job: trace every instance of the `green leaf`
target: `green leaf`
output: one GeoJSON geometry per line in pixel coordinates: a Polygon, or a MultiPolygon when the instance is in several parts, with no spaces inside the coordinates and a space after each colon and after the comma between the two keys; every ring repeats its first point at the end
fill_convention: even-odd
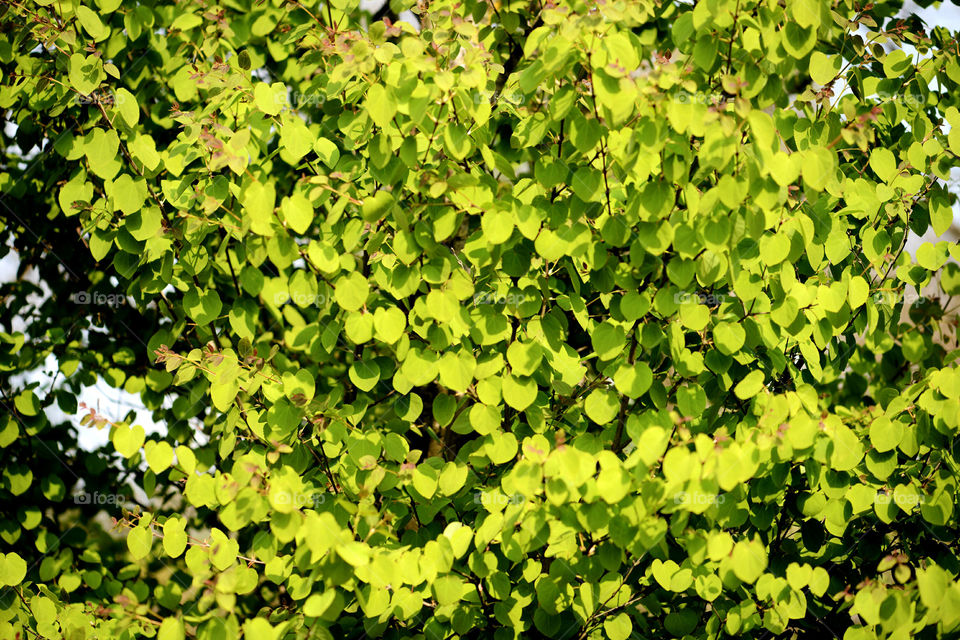
{"type": "Polygon", "coordinates": [[[819,51],[814,51],[811,56],[809,64],[809,71],[812,80],[818,84],[823,85],[827,85],[835,79],[841,70],[842,60],[841,56],[829,56],[819,51]]]}
{"type": "Polygon", "coordinates": [[[149,526],[139,526],[131,529],[127,535],[127,546],[131,554],[135,560],[141,560],[147,557],[151,551],[153,535],[149,526]]]}
{"type": "Polygon", "coordinates": [[[201,292],[196,288],[192,286],[183,299],[183,308],[192,319],[202,326],[208,325],[219,317],[222,310],[222,303],[216,290],[206,290],[201,292]]]}
{"type": "Polygon", "coordinates": [[[507,374],[502,377],[502,392],[504,401],[511,407],[518,411],[523,411],[533,403],[537,396],[538,389],[536,383],[533,379],[524,377],[520,378],[507,374]]]}
{"type": "Polygon", "coordinates": [[[520,343],[522,342],[512,342],[507,350],[507,359],[510,365],[512,373],[522,376],[530,376],[539,368],[542,356],[542,350],[539,344],[532,342],[520,343]]]}
{"type": "Polygon", "coordinates": [[[23,391],[14,398],[14,407],[24,416],[35,416],[39,414],[41,409],[41,405],[39,399],[32,390],[27,390],[23,391]]]}
{"type": "Polygon", "coordinates": [[[250,220],[250,228],[254,233],[265,236],[271,236],[275,234],[274,225],[276,221],[274,214],[276,198],[276,192],[273,183],[251,182],[244,191],[242,200],[244,209],[250,220]]]}
{"type": "Polygon", "coordinates": [[[835,179],[836,163],[836,156],[832,151],[824,147],[814,147],[801,152],[803,181],[813,190],[822,191],[831,179],[835,179]]]}
{"type": "Polygon", "coordinates": [[[897,163],[894,155],[889,149],[883,148],[874,148],[870,154],[870,165],[876,175],[884,182],[889,182],[894,178],[897,172],[897,163]]]}
{"type": "Polygon", "coordinates": [[[594,351],[600,360],[608,360],[613,358],[620,354],[625,346],[626,336],[624,329],[620,326],[609,322],[605,322],[597,325],[591,334],[591,341],[594,351]]]}
{"type": "Polygon", "coordinates": [[[177,618],[165,618],[162,622],[157,632],[157,640],[185,640],[185,633],[183,623],[177,618]]]}
{"type": "Polygon", "coordinates": [[[904,75],[913,67],[910,59],[902,49],[895,49],[883,57],[883,69],[887,78],[896,78],[904,75]]]}
{"type": "Polygon", "coordinates": [[[137,134],[133,141],[128,144],[128,149],[134,159],[141,165],[151,171],[157,168],[160,163],[160,156],[157,152],[155,142],[152,137],[147,135],[137,134]]]}
{"type": "Polygon", "coordinates": [[[304,401],[309,402],[314,398],[316,391],[316,382],[313,375],[309,371],[302,369],[298,369],[295,373],[288,371],[283,374],[282,381],[284,394],[289,398],[303,397],[304,401]]]}
{"type": "Polygon", "coordinates": [[[171,464],[173,460],[173,450],[170,444],[165,441],[149,441],[144,448],[147,462],[150,468],[153,472],[158,474],[166,470],[171,464]]]}
{"type": "Polygon", "coordinates": [[[949,229],[953,222],[954,217],[952,208],[948,196],[940,192],[935,192],[930,197],[928,204],[931,222],[934,232],[939,238],[949,229]]]}
{"type": "Polygon", "coordinates": [[[753,584],[761,576],[766,569],[768,564],[767,552],[762,543],[756,540],[750,541],[740,541],[734,546],[731,559],[734,573],[740,581],[753,584]]]}
{"type": "Polygon", "coordinates": [[[826,570],[822,567],[815,567],[809,582],[809,588],[811,593],[818,596],[822,596],[826,591],[829,585],[830,578],[826,570]]]}
{"type": "Polygon", "coordinates": [[[890,420],[883,415],[872,422],[869,429],[869,435],[870,441],[876,450],[882,452],[894,450],[900,443],[904,435],[904,425],[898,420],[890,420]]]}
{"type": "Polygon", "coordinates": [[[808,585],[813,575],[813,567],[808,564],[799,564],[795,562],[791,562],[787,567],[786,574],[788,583],[794,590],[799,591],[808,585]]]}
{"type": "Polygon", "coordinates": [[[239,545],[236,540],[227,538],[225,534],[217,528],[211,529],[211,537],[209,545],[210,557],[211,562],[216,569],[223,571],[235,563],[239,550],[239,545]]]}
{"type": "Polygon", "coordinates": [[[397,102],[392,93],[379,84],[375,84],[369,87],[366,97],[365,108],[370,117],[377,126],[381,128],[386,128],[390,126],[393,118],[397,111],[397,102]]]}
{"type": "Polygon", "coordinates": [[[466,392],[472,381],[475,368],[475,361],[472,355],[465,352],[458,354],[447,352],[438,360],[438,374],[441,385],[458,393],[466,392]]]}
{"type": "Polygon", "coordinates": [[[6,448],[16,441],[20,435],[18,422],[11,416],[7,416],[6,420],[0,420],[0,448],[6,448]]]}
{"type": "Polygon", "coordinates": [[[421,464],[415,470],[412,477],[412,482],[414,487],[418,493],[428,500],[433,497],[436,492],[439,482],[439,473],[435,467],[425,464],[421,464]]]}
{"type": "Polygon", "coordinates": [[[11,552],[4,554],[0,553],[0,583],[7,586],[20,587],[24,580],[27,570],[27,564],[17,553],[11,552]]]}
{"type": "Polygon", "coordinates": [[[110,29],[103,24],[97,14],[89,8],[82,5],[76,7],[77,19],[90,36],[96,41],[101,41],[106,39],[110,34],[110,29]]]}
{"type": "Polygon", "coordinates": [[[401,337],[406,327],[406,317],[402,311],[395,307],[390,307],[386,308],[379,308],[374,312],[373,321],[377,339],[387,344],[395,344],[401,337]]]}
{"type": "Polygon", "coordinates": [[[761,370],[753,370],[746,375],[734,388],[734,392],[737,397],[742,400],[747,400],[757,395],[764,387],[765,376],[761,370]]]}
{"type": "Polygon", "coordinates": [[[608,452],[600,461],[601,470],[597,477],[597,488],[606,504],[617,504],[629,494],[631,486],[630,477],[621,465],[619,461],[611,458],[608,452]]]}
{"type": "Polygon", "coordinates": [[[603,627],[605,633],[610,640],[625,640],[630,637],[633,631],[633,627],[631,619],[626,613],[622,613],[604,620],[603,627]]]}
{"type": "Polygon", "coordinates": [[[619,399],[617,395],[613,390],[607,389],[596,389],[587,396],[584,405],[584,409],[588,417],[595,422],[602,425],[610,422],[617,416],[619,409],[619,399]]]}
{"type": "Polygon", "coordinates": [[[744,345],[746,335],[742,325],[726,322],[721,322],[713,327],[714,344],[720,352],[728,355],[732,355],[738,352],[744,345]]]}
{"type": "Polygon", "coordinates": [[[333,603],[337,595],[335,589],[329,589],[320,594],[314,593],[307,598],[303,606],[303,611],[306,616],[311,617],[320,617],[328,610],[333,603]]]}
{"type": "Polygon", "coordinates": [[[778,185],[786,187],[794,183],[800,175],[800,172],[802,164],[795,154],[788,154],[778,150],[773,156],[772,160],[766,168],[777,183],[778,185]]]}
{"type": "Polygon", "coordinates": [[[690,302],[683,302],[679,308],[679,317],[683,326],[694,331],[701,331],[708,325],[710,318],[710,313],[709,308],[704,305],[690,302]]]}
{"type": "Polygon", "coordinates": [[[866,301],[869,295],[869,284],[860,276],[853,276],[850,281],[847,292],[849,305],[851,310],[855,310],[862,306],[866,301]]]}
{"type": "Polygon", "coordinates": [[[80,53],[75,53],[70,56],[69,67],[69,79],[72,86],[80,95],[85,96],[92,94],[106,78],[101,61],[98,57],[92,55],[86,56],[80,53]]]}
{"type": "Polygon", "coordinates": [[[287,101],[286,87],[280,83],[275,83],[271,85],[262,82],[255,85],[254,90],[254,103],[259,110],[270,116],[274,116],[279,114],[283,105],[285,105],[287,101]]]}
{"type": "Polygon", "coordinates": [[[786,260],[789,254],[790,242],[785,234],[778,233],[773,235],[764,235],[760,240],[760,253],[761,259],[765,265],[769,267],[774,266],[786,260]]]}
{"type": "Polygon", "coordinates": [[[280,126],[280,145],[285,153],[285,158],[292,164],[296,164],[305,156],[312,151],[317,136],[309,129],[301,118],[295,115],[285,115],[280,126]]]}
{"type": "Polygon", "coordinates": [[[468,466],[450,462],[445,465],[445,466],[439,477],[438,486],[442,494],[446,496],[451,496],[457,493],[465,484],[468,476],[468,466]]]}
{"type": "Polygon", "coordinates": [[[346,311],[357,311],[363,307],[367,300],[370,293],[370,286],[366,279],[360,273],[354,272],[343,276],[337,280],[334,286],[336,303],[346,311]]]}
{"type": "Polygon", "coordinates": [[[511,432],[500,432],[489,435],[484,450],[485,455],[495,464],[504,464],[510,461],[516,456],[518,449],[518,443],[516,438],[511,432]]]}
{"type": "Polygon", "coordinates": [[[683,415],[690,416],[698,416],[702,414],[706,407],[707,398],[703,390],[698,386],[689,386],[679,388],[676,393],[677,401],[677,405],[683,415]]]}
{"type": "Polygon", "coordinates": [[[696,65],[704,71],[709,71],[713,65],[717,55],[718,43],[715,38],[704,35],[698,38],[693,50],[693,59],[696,65]]]}
{"type": "Polygon", "coordinates": [[[485,239],[492,244],[502,244],[509,240],[513,233],[514,229],[514,218],[511,212],[506,210],[493,208],[483,212],[480,219],[481,225],[485,239]]]}
{"type": "Polygon", "coordinates": [[[38,629],[44,629],[43,636],[50,638],[57,638],[57,609],[55,604],[50,598],[38,595],[31,598],[29,608],[38,624],[38,629]]]}
{"type": "Polygon", "coordinates": [[[608,65],[619,67],[624,74],[634,71],[639,65],[639,57],[637,52],[637,48],[627,33],[621,32],[617,32],[604,39],[603,44],[608,54],[608,65]]]}
{"type": "Polygon", "coordinates": [[[931,243],[922,243],[916,250],[916,258],[919,265],[931,271],[937,271],[947,259],[946,252],[942,249],[943,245],[939,243],[935,245],[931,243]]]}
{"type": "Polygon", "coordinates": [[[653,375],[652,371],[647,363],[641,361],[631,365],[624,362],[613,375],[613,381],[616,388],[620,393],[634,399],[638,398],[646,392],[651,386],[653,379],[653,375]]]}
{"type": "Polygon", "coordinates": [[[383,190],[379,190],[371,197],[365,199],[362,206],[362,217],[368,222],[375,222],[386,219],[389,212],[395,201],[393,195],[389,192],[383,190]]]}
{"type": "Polygon", "coordinates": [[[141,180],[135,181],[129,174],[123,173],[113,183],[112,188],[113,196],[117,206],[124,214],[130,215],[140,210],[146,200],[147,194],[146,184],[141,180]]]}
{"type": "Polygon", "coordinates": [[[97,128],[93,130],[85,144],[84,149],[91,171],[99,177],[105,180],[111,180],[121,168],[121,163],[119,159],[119,138],[114,130],[106,130],[97,128]]]}
{"type": "Polygon", "coordinates": [[[304,234],[310,227],[314,218],[314,208],[306,197],[299,193],[295,193],[290,196],[285,196],[281,202],[280,209],[285,222],[292,231],[298,234],[304,234]]]}
{"type": "Polygon", "coordinates": [[[351,366],[348,374],[351,381],[356,387],[367,393],[375,387],[380,378],[380,370],[374,362],[356,361],[351,366]]]}
{"type": "Polygon", "coordinates": [[[576,171],[572,177],[571,182],[574,194],[583,201],[591,201],[599,199],[601,194],[603,181],[601,173],[592,167],[582,167],[576,171]]]}
{"type": "Polygon", "coordinates": [[[119,424],[114,427],[111,439],[117,452],[125,458],[129,458],[139,451],[144,442],[145,436],[145,432],[142,426],[136,425],[129,427],[123,424],[119,424]]]}
{"type": "Polygon", "coordinates": [[[477,433],[484,435],[494,432],[502,424],[502,417],[497,408],[481,404],[476,404],[471,407],[468,415],[470,424],[477,433]]]}
{"type": "Polygon", "coordinates": [[[172,558],[177,558],[183,553],[186,548],[188,540],[188,536],[185,532],[186,521],[178,517],[169,517],[163,525],[163,547],[168,556],[172,558]]]}
{"type": "Polygon", "coordinates": [[[842,424],[837,424],[831,435],[832,453],[830,459],[831,467],[838,471],[846,471],[852,469],[858,465],[864,454],[863,446],[860,439],[854,431],[842,424]]]}
{"type": "Polygon", "coordinates": [[[446,125],[443,137],[444,148],[449,155],[456,160],[463,160],[471,154],[473,147],[469,134],[464,126],[456,123],[446,125]]]}
{"type": "Polygon", "coordinates": [[[789,11],[793,18],[800,27],[807,28],[815,28],[819,27],[821,23],[820,12],[820,2],[817,0],[807,0],[803,2],[797,2],[789,4],[789,11]]]}
{"type": "Polygon", "coordinates": [[[122,118],[128,127],[132,128],[136,127],[139,121],[139,107],[135,96],[125,88],[121,87],[115,91],[114,97],[115,103],[122,118]]]}
{"type": "Polygon", "coordinates": [[[822,307],[827,311],[831,313],[838,313],[842,308],[848,296],[834,283],[829,286],[820,286],[817,293],[817,300],[822,307]]]}
{"type": "Polygon", "coordinates": [[[324,164],[329,168],[334,168],[339,161],[340,153],[336,145],[329,139],[322,137],[318,137],[314,143],[314,151],[324,164]]]}

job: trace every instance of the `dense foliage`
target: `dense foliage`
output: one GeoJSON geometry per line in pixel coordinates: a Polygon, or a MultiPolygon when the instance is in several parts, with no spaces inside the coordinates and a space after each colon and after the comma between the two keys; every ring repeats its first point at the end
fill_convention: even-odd
{"type": "Polygon", "coordinates": [[[0,170],[0,227],[21,268],[0,290],[0,460],[0,638],[576,638],[955,637],[959,630],[960,373],[948,297],[960,294],[957,244],[941,240],[905,253],[906,234],[948,229],[955,199],[945,184],[960,155],[960,58],[954,33],[897,16],[900,3],[809,0],[422,1],[404,22],[402,0],[371,13],[352,0],[7,0],[0,9],[0,107],[6,115],[0,170]],[[99,381],[137,396],[162,429],[151,436],[129,415],[78,405],[78,396],[99,381]],[[76,444],[83,428],[109,432],[109,444],[89,452],[76,444]]]}

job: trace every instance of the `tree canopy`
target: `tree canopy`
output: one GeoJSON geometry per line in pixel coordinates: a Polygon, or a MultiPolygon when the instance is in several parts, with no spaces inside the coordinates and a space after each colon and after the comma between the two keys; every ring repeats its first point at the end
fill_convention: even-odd
{"type": "Polygon", "coordinates": [[[960,53],[955,32],[902,14],[903,3],[842,0],[422,0],[362,9],[357,0],[9,0],[0,7],[0,192],[0,234],[18,272],[0,286],[0,638],[310,639],[315,638],[705,638],[739,637],[936,638],[960,634],[960,516],[960,376],[952,298],[960,293],[960,245],[943,239],[903,251],[909,234],[943,236],[953,223],[955,198],[947,182],[960,157],[960,53]],[[97,383],[136,397],[159,428],[80,400],[97,383]],[[109,437],[103,447],[78,446],[86,428],[109,437]]]}

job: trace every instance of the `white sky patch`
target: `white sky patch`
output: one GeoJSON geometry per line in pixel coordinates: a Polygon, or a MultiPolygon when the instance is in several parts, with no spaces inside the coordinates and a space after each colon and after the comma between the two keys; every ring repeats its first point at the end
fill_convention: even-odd
{"type": "MultiPolygon", "coordinates": [[[[146,434],[165,433],[167,429],[154,421],[149,410],[144,406],[139,396],[112,387],[101,379],[95,385],[84,388],[77,399],[79,403],[85,403],[112,421],[120,421],[132,410],[136,415],[131,423],[143,426],[146,434]]],[[[77,429],[79,445],[83,450],[92,451],[109,442],[109,427],[99,430],[94,427],[81,425],[81,417],[86,412],[81,409],[76,415],[68,416],[54,403],[44,409],[47,418],[53,425],[69,421],[77,429]]],[[[40,383],[33,391],[43,400],[57,380],[62,380],[62,376],[58,374],[58,363],[51,353],[41,367],[11,376],[10,381],[14,391],[34,383],[40,383]]],[[[11,282],[16,280],[20,261],[16,252],[12,250],[0,260],[0,282],[11,282]]],[[[51,293],[44,282],[39,282],[35,270],[28,270],[24,275],[24,279],[39,285],[44,291],[43,296],[32,295],[30,299],[41,304],[51,293]]],[[[27,319],[15,316],[12,331],[24,331],[27,319]]],[[[79,337],[86,339],[87,329],[79,337]]]]}

